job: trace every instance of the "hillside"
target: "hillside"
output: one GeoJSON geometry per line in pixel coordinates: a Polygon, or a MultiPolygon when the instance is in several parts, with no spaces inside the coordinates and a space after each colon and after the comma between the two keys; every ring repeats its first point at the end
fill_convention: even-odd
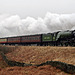
{"type": "Polygon", "coordinates": [[[75,57],[75,47],[55,47],[45,46],[47,47],[39,46],[18,46],[16,50],[12,52],[7,54],[7,56],[9,59],[21,62],[28,63],[37,64],[48,61],[52,60],[57,61],[65,62],[66,63],[75,65],[75,59],[74,61],[75,57]]]}
{"type": "MultiPolygon", "coordinates": [[[[59,61],[64,62],[66,63],[75,65],[75,59],[74,61],[75,57],[75,47],[57,47],[43,46],[15,46],[15,48],[14,48],[15,50],[12,49],[13,51],[10,52],[9,50],[9,52],[5,54],[8,58],[8,59],[20,62],[26,63],[30,64],[29,63],[33,64],[33,65],[42,63],[48,61],[52,60],[55,61],[59,61]]],[[[72,74],[65,73],[65,72],[58,69],[49,65],[44,65],[46,66],[35,67],[37,66],[22,67],[16,67],[18,66],[13,67],[9,67],[2,69],[4,68],[0,68],[0,75],[15,75],[13,74],[18,75],[70,75],[72,74]]],[[[73,74],[71,75],[75,75],[75,74],[73,74]]]]}

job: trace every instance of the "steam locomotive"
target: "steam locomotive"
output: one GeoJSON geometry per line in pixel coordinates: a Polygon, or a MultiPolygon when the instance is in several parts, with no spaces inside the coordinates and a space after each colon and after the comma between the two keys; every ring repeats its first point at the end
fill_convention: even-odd
{"type": "Polygon", "coordinates": [[[49,46],[47,45],[54,46],[75,46],[75,30],[69,31],[71,30],[66,30],[68,31],[60,31],[52,33],[40,34],[32,35],[18,36],[14,37],[10,37],[0,38],[0,44],[11,45],[17,45],[15,44],[20,45],[27,45],[25,46],[31,45],[44,46],[49,46]]]}

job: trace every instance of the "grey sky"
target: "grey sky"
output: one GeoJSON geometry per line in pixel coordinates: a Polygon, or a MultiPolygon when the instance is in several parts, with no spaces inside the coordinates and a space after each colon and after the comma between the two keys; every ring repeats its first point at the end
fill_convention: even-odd
{"type": "Polygon", "coordinates": [[[13,15],[17,14],[18,15],[22,18],[26,18],[27,16],[36,17],[44,17],[47,12],[56,13],[60,14],[67,13],[65,14],[75,13],[75,0],[0,0],[0,13],[2,14],[6,13],[4,14],[9,14],[13,15]]]}

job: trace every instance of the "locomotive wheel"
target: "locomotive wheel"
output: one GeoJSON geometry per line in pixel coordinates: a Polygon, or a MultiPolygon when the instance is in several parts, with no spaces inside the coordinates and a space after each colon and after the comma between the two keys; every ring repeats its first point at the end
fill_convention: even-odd
{"type": "Polygon", "coordinates": [[[62,46],[63,46],[63,43],[59,44],[62,46]]]}
{"type": "Polygon", "coordinates": [[[68,46],[68,43],[65,43],[65,46],[68,46]]]}

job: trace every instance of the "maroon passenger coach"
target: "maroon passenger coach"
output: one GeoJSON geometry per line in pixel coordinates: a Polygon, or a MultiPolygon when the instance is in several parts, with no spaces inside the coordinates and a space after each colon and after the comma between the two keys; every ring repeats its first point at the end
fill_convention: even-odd
{"type": "Polygon", "coordinates": [[[41,34],[37,35],[35,35],[23,36],[21,38],[21,43],[24,44],[35,44],[39,45],[41,42],[41,34]]]}
{"type": "Polygon", "coordinates": [[[14,43],[18,44],[16,43],[20,43],[20,37],[9,37],[7,42],[10,44],[14,43]]]}

